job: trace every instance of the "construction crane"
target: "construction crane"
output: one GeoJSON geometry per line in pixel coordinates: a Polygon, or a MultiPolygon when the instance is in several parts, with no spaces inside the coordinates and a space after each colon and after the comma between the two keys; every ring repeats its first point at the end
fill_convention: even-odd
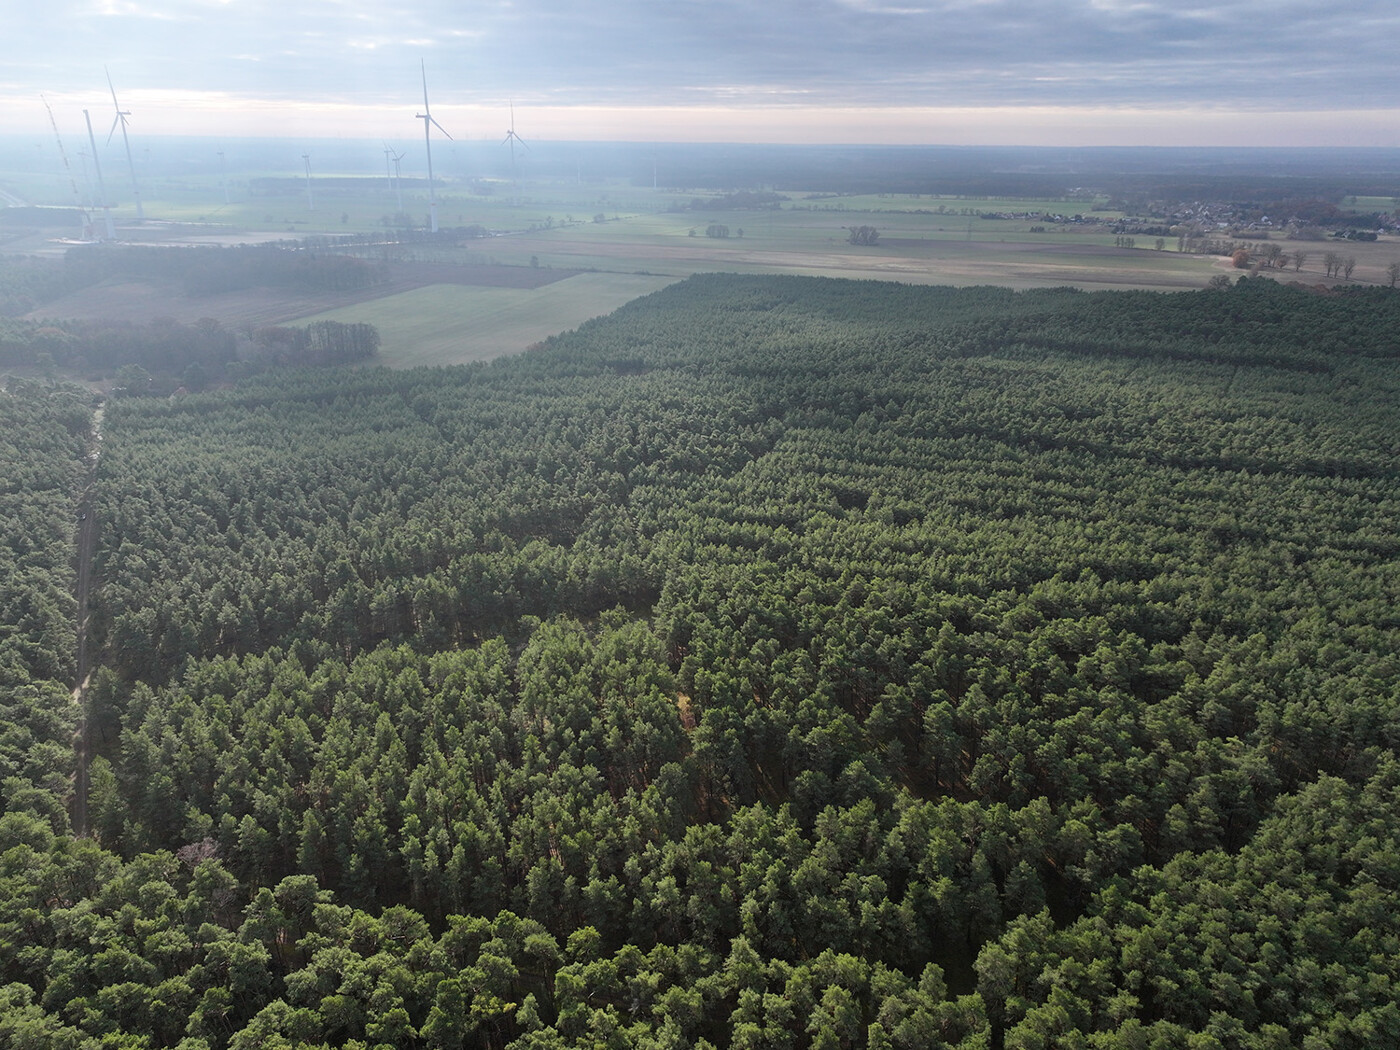
{"type": "Polygon", "coordinates": [[[65,172],[69,178],[76,206],[82,218],[82,231],[84,239],[91,239],[91,225],[89,217],[82,203],[81,197],[75,177],[72,172],[68,158],[62,142],[57,123],[51,107],[46,98],[41,94],[41,98],[48,114],[65,172]]]}

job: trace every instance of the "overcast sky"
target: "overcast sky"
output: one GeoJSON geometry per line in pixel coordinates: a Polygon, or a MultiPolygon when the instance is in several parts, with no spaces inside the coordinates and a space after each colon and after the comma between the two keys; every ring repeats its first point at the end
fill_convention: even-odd
{"type": "Polygon", "coordinates": [[[0,132],[46,133],[42,92],[65,123],[88,107],[104,134],[114,112],[102,67],[107,66],[134,133],[408,138],[418,134],[424,62],[434,116],[459,139],[500,138],[509,122],[508,104],[513,98],[518,132],[526,138],[939,144],[1400,146],[1400,5],[1391,0],[991,0],[408,0],[6,0],[0,63],[0,132]]]}

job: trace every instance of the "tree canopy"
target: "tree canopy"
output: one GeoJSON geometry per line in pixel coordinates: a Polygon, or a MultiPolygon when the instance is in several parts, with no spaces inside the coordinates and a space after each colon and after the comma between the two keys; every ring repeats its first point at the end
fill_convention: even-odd
{"type": "Polygon", "coordinates": [[[179,401],[127,397],[106,406],[95,505],[100,537],[92,626],[102,665],[89,688],[91,839],[74,839],[62,811],[70,753],[72,493],[85,469],[89,405],[60,389],[17,383],[0,401],[9,586],[1,635],[0,1032],[13,1046],[282,1047],[1364,1047],[1400,1040],[1400,823],[1393,802],[1400,779],[1396,296],[1389,288],[1320,295],[1249,277],[1226,289],[1181,294],[1028,292],[719,275],[691,279],[511,359],[460,369],[276,371],[179,401]]]}

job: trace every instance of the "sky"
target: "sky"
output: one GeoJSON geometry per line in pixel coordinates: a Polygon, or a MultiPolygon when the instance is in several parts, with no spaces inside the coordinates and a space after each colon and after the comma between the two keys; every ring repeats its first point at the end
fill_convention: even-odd
{"type": "Polygon", "coordinates": [[[411,139],[420,136],[425,72],[433,116],[455,139],[500,139],[511,123],[525,140],[688,141],[957,145],[1400,146],[1400,5],[1390,0],[1004,0],[364,0],[3,0],[3,56],[0,60],[0,134],[49,134],[46,99],[60,122],[71,125],[88,108],[100,136],[116,118],[105,67],[133,134],[411,139]]]}

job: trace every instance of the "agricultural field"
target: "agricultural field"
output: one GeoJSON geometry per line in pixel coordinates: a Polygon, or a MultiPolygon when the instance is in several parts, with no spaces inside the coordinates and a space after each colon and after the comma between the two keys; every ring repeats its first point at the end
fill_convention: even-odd
{"type": "MultiPolygon", "coordinates": [[[[142,190],[147,221],[137,223],[133,201],[120,198],[112,211],[120,240],[137,244],[232,245],[323,236],[384,233],[384,257],[427,265],[454,276],[440,282],[395,276],[387,287],[329,296],[260,289],[195,301],[160,287],[107,285],[45,308],[44,316],[195,320],[210,316],[229,327],[320,319],[374,323],[384,334],[384,359],[400,365],[461,363],[519,351],[554,332],[569,330],[638,296],[698,273],[781,274],[888,280],[911,284],[994,285],[1021,290],[1044,288],[1183,290],[1203,287],[1214,275],[1240,273],[1223,256],[1182,253],[1177,238],[1137,237],[1129,248],[1112,225],[1125,216],[1105,193],[1082,191],[1060,197],[921,193],[833,193],[819,189],[770,191],[759,204],[712,188],[639,185],[635,178],[487,177],[444,181],[437,200],[440,224],[480,234],[445,245],[393,245],[396,225],[426,223],[429,203],[421,180],[404,179],[397,187],[383,175],[312,177],[309,193],[299,171],[263,169],[150,177],[142,190]],[[851,231],[863,225],[879,231],[875,245],[851,245],[851,231]],[[521,273],[556,282],[545,289],[513,286],[521,273]]],[[[1264,272],[1283,281],[1330,285],[1322,257],[1332,248],[1355,260],[1349,283],[1386,284],[1400,248],[1388,234],[1375,243],[1272,242],[1290,254],[1306,252],[1304,265],[1264,272]]],[[[0,226],[0,252],[61,255],[74,230],[27,231],[0,226]]],[[[0,184],[17,199],[59,206],[74,199],[71,190],[33,176],[0,171],[0,184]]],[[[1394,203],[1388,198],[1356,196],[1347,206],[1381,211],[1394,203]]]]}
{"type": "Polygon", "coordinates": [[[1127,288],[1181,288],[1202,286],[1212,273],[1213,259],[1163,252],[1114,248],[1111,237],[1010,236],[992,240],[913,223],[882,226],[878,245],[867,247],[848,244],[846,227],[864,224],[859,218],[823,221],[787,212],[772,216],[720,213],[702,220],[694,237],[688,231],[697,226],[694,215],[652,216],[643,220],[535,231],[463,248],[469,256],[478,252],[498,261],[515,263],[535,257],[543,264],[628,271],[644,270],[681,277],[700,272],[792,273],[824,276],[889,279],[921,284],[993,284],[1020,289],[1064,285],[1127,288]],[[721,240],[702,234],[710,223],[729,227],[732,235],[721,240]]]}
{"type": "Polygon", "coordinates": [[[303,320],[332,320],[346,323],[365,322],[375,325],[383,339],[377,361],[393,368],[467,363],[515,353],[554,334],[571,329],[591,317],[609,313],[629,301],[672,283],[672,278],[608,273],[584,273],[535,289],[522,289],[438,284],[333,310],[303,320]]]}

